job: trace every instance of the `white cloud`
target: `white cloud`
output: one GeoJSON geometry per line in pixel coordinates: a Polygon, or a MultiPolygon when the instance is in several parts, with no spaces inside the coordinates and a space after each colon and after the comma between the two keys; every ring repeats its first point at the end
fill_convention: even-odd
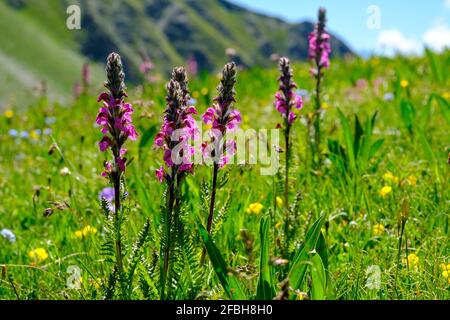
{"type": "Polygon", "coordinates": [[[417,55],[421,54],[423,47],[420,42],[414,38],[409,38],[404,35],[398,30],[394,29],[382,31],[379,35],[377,41],[377,52],[388,56],[392,56],[396,54],[413,55],[417,55]]]}
{"type": "MultiPolygon", "coordinates": [[[[450,48],[450,28],[445,25],[440,25],[431,28],[427,30],[423,36],[423,41],[425,45],[436,51],[441,52],[447,47],[450,48]]],[[[446,0],[446,3],[450,6],[450,0],[446,0]]]]}
{"type": "Polygon", "coordinates": [[[444,4],[445,8],[450,10],[450,0],[444,0],[444,4]]]}

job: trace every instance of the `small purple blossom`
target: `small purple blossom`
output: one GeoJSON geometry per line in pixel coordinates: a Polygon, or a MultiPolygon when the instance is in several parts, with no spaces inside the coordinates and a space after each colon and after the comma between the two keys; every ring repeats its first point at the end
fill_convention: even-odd
{"type": "MultiPolygon", "coordinates": [[[[194,153],[194,149],[189,143],[198,137],[198,129],[195,121],[192,115],[197,113],[196,108],[188,104],[190,98],[187,86],[188,81],[186,72],[183,67],[178,67],[173,70],[172,78],[167,85],[167,94],[166,98],[167,106],[165,113],[164,120],[160,130],[156,135],[154,141],[155,146],[164,150],[163,159],[168,168],[174,168],[175,174],[186,172],[193,173],[193,166],[192,157],[194,153]]],[[[161,183],[164,179],[164,170],[160,168],[156,172],[156,176],[161,183]]],[[[171,176],[170,179],[176,178],[171,176]]]]}
{"type": "MultiPolygon", "coordinates": [[[[99,143],[99,148],[102,153],[111,148],[115,162],[115,168],[121,172],[124,172],[126,168],[126,158],[123,157],[124,153],[122,147],[128,138],[133,141],[137,139],[137,133],[132,122],[132,115],[134,111],[131,104],[124,102],[124,98],[126,97],[124,79],[125,75],[123,72],[122,63],[119,55],[115,53],[111,53],[108,57],[107,69],[108,79],[105,85],[109,90],[109,92],[104,92],[99,95],[98,102],[102,102],[102,106],[99,110],[96,120],[97,125],[101,126],[101,131],[104,135],[99,143]]],[[[107,177],[115,170],[105,166],[105,170],[102,175],[107,177]]],[[[112,165],[108,162],[108,166],[112,165]]]]}
{"type": "Polygon", "coordinates": [[[164,174],[165,176],[164,168],[162,165],[160,168],[156,170],[156,176],[159,182],[162,183],[164,180],[164,174]]]}
{"type": "Polygon", "coordinates": [[[320,75],[322,68],[329,68],[330,64],[329,58],[331,53],[330,36],[326,31],[326,11],[322,7],[319,11],[319,18],[314,30],[310,33],[309,38],[309,58],[315,62],[316,68],[311,69],[311,74],[316,77],[320,75]]]}
{"type": "Polygon", "coordinates": [[[198,73],[198,65],[197,61],[194,57],[190,57],[187,61],[187,70],[188,74],[192,76],[196,76],[198,73]]]}
{"type": "Polygon", "coordinates": [[[82,93],[83,89],[81,84],[79,82],[75,82],[77,83],[74,83],[72,90],[74,98],[77,99],[79,98],[82,93]]]}
{"type": "Polygon", "coordinates": [[[141,53],[141,57],[142,61],[139,67],[140,72],[141,72],[147,81],[147,82],[151,83],[155,83],[157,79],[156,78],[156,77],[152,75],[152,71],[153,71],[155,67],[152,61],[145,53],[141,53]]]}
{"type": "Polygon", "coordinates": [[[279,62],[281,75],[278,80],[280,84],[279,88],[279,92],[275,93],[275,108],[281,115],[285,120],[287,127],[293,124],[297,117],[292,110],[293,107],[299,110],[303,108],[303,101],[302,96],[293,91],[297,88],[297,84],[293,80],[292,68],[291,70],[289,59],[282,57],[279,62]]]}
{"type": "Polygon", "coordinates": [[[83,64],[82,73],[82,77],[84,89],[85,90],[87,91],[89,86],[91,82],[91,75],[89,63],[85,63],[83,64]]]}
{"type": "Polygon", "coordinates": [[[147,75],[150,71],[154,69],[154,65],[150,59],[148,58],[144,58],[139,68],[141,72],[145,75],[147,75]]]}
{"type": "Polygon", "coordinates": [[[227,132],[232,132],[238,128],[242,120],[240,112],[236,109],[230,108],[235,101],[235,92],[234,88],[236,81],[236,64],[232,62],[226,64],[223,69],[221,83],[217,89],[219,94],[214,100],[214,105],[206,110],[202,117],[204,123],[211,126],[211,142],[212,146],[208,146],[208,142],[202,145],[202,152],[205,157],[211,157],[215,158],[216,163],[221,167],[225,166],[229,161],[230,157],[234,155],[236,150],[234,141],[223,142],[227,132]],[[231,144],[234,148],[226,147],[231,144]],[[225,142],[225,151],[224,149],[225,142]]]}

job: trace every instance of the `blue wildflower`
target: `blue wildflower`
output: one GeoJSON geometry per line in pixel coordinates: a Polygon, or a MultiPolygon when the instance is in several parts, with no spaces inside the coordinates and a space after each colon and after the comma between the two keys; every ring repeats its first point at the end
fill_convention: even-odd
{"type": "Polygon", "coordinates": [[[115,212],[115,206],[113,202],[115,197],[115,195],[114,188],[110,187],[106,187],[100,192],[99,197],[100,201],[104,200],[105,201],[107,202],[109,211],[114,212],[115,212]]]}
{"type": "Polygon", "coordinates": [[[100,192],[99,196],[100,202],[103,198],[104,199],[108,202],[112,202],[114,199],[114,194],[115,196],[114,189],[111,187],[106,187],[100,192]]]}
{"type": "Polygon", "coordinates": [[[309,97],[309,91],[305,89],[297,89],[296,92],[297,95],[304,97],[309,97]]]}
{"type": "Polygon", "coordinates": [[[384,100],[386,101],[390,101],[394,100],[394,94],[392,93],[386,93],[384,96],[384,100]]]}
{"type": "Polygon", "coordinates": [[[15,129],[10,129],[9,131],[9,135],[13,137],[17,137],[19,134],[19,132],[15,129]]]}
{"type": "Polygon", "coordinates": [[[16,237],[14,233],[11,230],[7,229],[2,229],[0,232],[1,235],[5,238],[11,243],[15,243],[16,241],[16,237]]]}
{"type": "Polygon", "coordinates": [[[47,117],[46,119],[45,117],[45,122],[47,125],[51,125],[55,123],[56,122],[56,118],[54,117],[47,117]]]}

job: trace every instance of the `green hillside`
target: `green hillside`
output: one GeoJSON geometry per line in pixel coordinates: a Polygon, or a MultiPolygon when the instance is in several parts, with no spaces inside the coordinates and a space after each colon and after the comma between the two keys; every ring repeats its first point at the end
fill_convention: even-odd
{"type": "MultiPolygon", "coordinates": [[[[0,49],[0,102],[7,104],[22,104],[31,95],[35,94],[42,86],[42,82],[45,82],[50,97],[63,101],[75,82],[80,80],[80,71],[86,58],[78,52],[74,38],[65,26],[65,21],[53,13],[58,12],[57,2],[47,3],[35,1],[30,1],[30,5],[18,10],[0,2],[0,40],[1,44],[0,49]],[[39,14],[47,14],[43,17],[39,14]]],[[[93,67],[93,78],[99,81],[101,69],[98,65],[93,67]]]]}
{"type": "MultiPolygon", "coordinates": [[[[195,58],[202,70],[214,71],[226,61],[225,50],[229,47],[237,51],[236,61],[243,66],[261,65],[267,67],[270,63],[269,55],[276,53],[289,56],[293,59],[305,59],[307,54],[307,36],[313,27],[311,23],[289,24],[279,19],[257,14],[222,0],[80,0],[76,1],[58,0],[50,1],[28,0],[8,0],[0,4],[0,42],[0,104],[24,104],[31,95],[36,95],[44,82],[50,97],[65,102],[75,82],[80,80],[80,71],[84,62],[91,60],[94,86],[100,87],[103,61],[110,51],[121,52],[129,81],[136,82],[142,79],[139,70],[142,53],[150,57],[155,63],[158,72],[167,73],[173,65],[182,64],[189,58],[195,58]],[[66,8],[72,4],[78,4],[82,12],[81,30],[68,30],[66,26],[66,8]]],[[[346,45],[335,38],[333,45],[337,55],[342,55],[351,51],[346,45]]]]}

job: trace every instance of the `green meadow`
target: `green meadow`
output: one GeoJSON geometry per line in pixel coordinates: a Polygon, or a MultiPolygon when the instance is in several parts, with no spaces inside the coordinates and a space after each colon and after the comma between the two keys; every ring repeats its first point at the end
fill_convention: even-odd
{"type": "MultiPolygon", "coordinates": [[[[163,163],[163,154],[152,143],[162,123],[168,76],[153,84],[128,84],[128,99],[134,109],[133,120],[139,135],[137,141],[126,141],[128,162],[122,185],[127,192],[123,199],[121,232],[124,260],[124,273],[115,277],[115,259],[111,244],[112,225],[99,194],[111,184],[100,174],[109,154],[99,152],[97,144],[102,135],[95,121],[100,104],[96,99],[102,89],[99,80],[107,77],[98,66],[94,66],[95,80],[88,90],[77,98],[65,97],[62,103],[43,94],[29,99],[27,108],[11,101],[0,116],[0,230],[8,230],[15,236],[0,234],[0,299],[263,299],[412,300],[450,299],[450,244],[449,237],[450,195],[449,185],[450,123],[450,51],[438,54],[429,51],[423,58],[407,58],[333,59],[322,84],[322,142],[319,149],[324,162],[318,167],[312,164],[306,124],[314,111],[314,80],[309,73],[310,63],[293,63],[294,77],[304,101],[303,109],[295,111],[298,118],[292,127],[288,194],[289,206],[285,204],[284,155],[280,153],[280,169],[275,175],[261,175],[261,166],[248,163],[231,164],[220,170],[213,233],[205,232],[208,215],[208,187],[212,178],[211,166],[195,165],[194,174],[186,177],[181,186],[182,198],[178,235],[169,282],[161,289],[161,244],[163,240],[165,186],[156,179],[155,172],[163,163]]],[[[274,107],[279,72],[275,63],[269,68],[238,69],[235,107],[242,113],[242,129],[275,129],[282,119],[274,107]]],[[[217,94],[219,75],[203,73],[189,78],[189,91],[200,114],[193,117],[198,120],[217,94]]],[[[53,79],[67,79],[53,85],[66,93],[71,80],[63,77],[65,68],[82,65],[79,56],[66,55],[71,63],[40,65],[37,75],[50,71],[53,79]]],[[[32,77],[15,69],[14,77],[32,77]]],[[[15,90],[12,79],[9,86],[0,90],[15,90]]],[[[59,46],[51,52],[64,55],[59,46]]],[[[10,63],[3,60],[0,50],[0,65],[10,63]]],[[[49,36],[47,46],[54,43],[49,36]]]]}

